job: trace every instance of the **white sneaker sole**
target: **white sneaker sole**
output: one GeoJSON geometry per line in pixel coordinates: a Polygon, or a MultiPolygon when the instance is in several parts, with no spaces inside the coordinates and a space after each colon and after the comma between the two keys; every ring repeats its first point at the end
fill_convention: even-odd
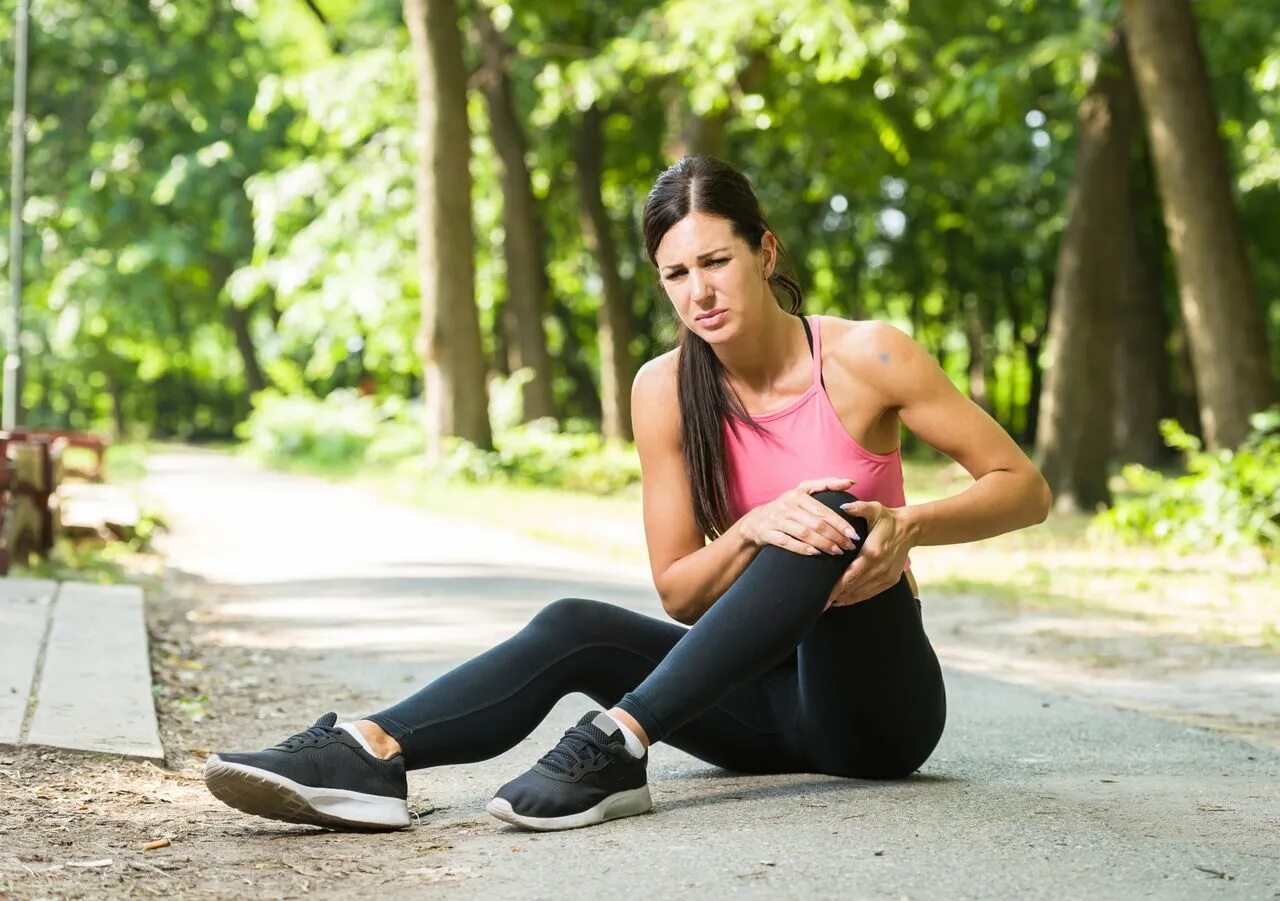
{"type": "Polygon", "coordinates": [[[220,801],[240,811],[261,817],[291,823],[325,826],[330,828],[376,830],[406,828],[410,823],[407,801],[401,799],[338,789],[305,786],[271,771],[223,760],[215,754],[207,759],[204,770],[204,780],[211,793],[220,801]]]}
{"type": "Polygon", "coordinates": [[[645,813],[652,809],[651,796],[647,784],[639,788],[616,793],[606,798],[593,807],[580,813],[558,817],[537,817],[523,816],[514,812],[509,802],[500,798],[491,799],[486,808],[492,815],[505,822],[524,828],[537,831],[552,831],[577,828],[599,824],[609,820],[645,813]]]}

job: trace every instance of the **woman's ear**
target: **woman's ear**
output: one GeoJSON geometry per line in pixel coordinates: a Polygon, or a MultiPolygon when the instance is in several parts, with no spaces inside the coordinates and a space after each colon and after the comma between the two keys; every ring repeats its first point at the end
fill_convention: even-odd
{"type": "Polygon", "coordinates": [[[777,261],[777,242],[772,232],[766,231],[761,239],[761,248],[764,277],[767,279],[771,277],[775,269],[777,261]]]}

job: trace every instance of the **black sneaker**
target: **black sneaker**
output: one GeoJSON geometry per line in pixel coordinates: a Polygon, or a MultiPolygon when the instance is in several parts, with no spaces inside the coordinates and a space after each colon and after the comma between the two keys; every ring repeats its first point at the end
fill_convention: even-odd
{"type": "Polygon", "coordinates": [[[637,759],[627,750],[619,725],[605,714],[593,710],[566,732],[560,742],[527,772],[503,786],[486,807],[489,812],[503,821],[529,829],[543,831],[567,829],[593,825],[612,819],[647,812],[652,806],[646,775],[648,753],[637,759]]]}
{"type": "Polygon", "coordinates": [[[368,753],[351,733],[335,727],[336,715],[330,712],[312,727],[260,752],[210,755],[203,770],[206,785],[216,798],[235,809],[269,819],[343,829],[396,829],[408,826],[407,783],[402,755],[384,761],[368,753]]]}

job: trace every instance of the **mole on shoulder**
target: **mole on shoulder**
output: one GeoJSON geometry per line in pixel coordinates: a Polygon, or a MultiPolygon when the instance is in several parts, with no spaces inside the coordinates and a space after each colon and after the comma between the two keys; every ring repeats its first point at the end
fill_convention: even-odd
{"type": "Polygon", "coordinates": [[[879,359],[882,364],[886,364],[890,362],[890,354],[887,352],[883,352],[879,354],[879,359]]]}

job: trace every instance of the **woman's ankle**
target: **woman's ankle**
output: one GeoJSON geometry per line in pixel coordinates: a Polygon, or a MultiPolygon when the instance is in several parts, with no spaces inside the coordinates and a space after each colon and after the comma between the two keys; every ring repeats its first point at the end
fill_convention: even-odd
{"type": "Polygon", "coordinates": [[[647,748],[652,744],[644,730],[634,718],[630,714],[618,707],[614,707],[608,711],[608,715],[613,718],[636,736],[644,747],[647,748]]]}
{"type": "Polygon", "coordinates": [[[388,759],[402,752],[402,748],[398,742],[375,723],[369,720],[358,720],[353,724],[369,744],[375,755],[381,759],[388,759]]]}

